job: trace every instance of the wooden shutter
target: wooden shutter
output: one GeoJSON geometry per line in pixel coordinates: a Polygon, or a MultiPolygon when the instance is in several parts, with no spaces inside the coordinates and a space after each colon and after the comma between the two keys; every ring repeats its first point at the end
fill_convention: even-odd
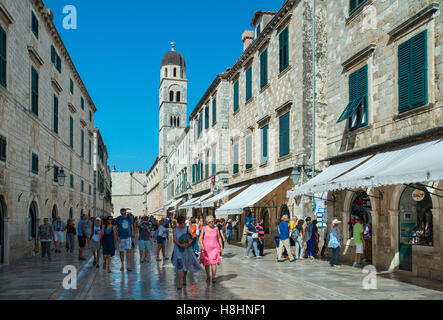
{"type": "Polygon", "coordinates": [[[410,104],[411,108],[422,106],[427,104],[427,32],[425,31],[415,37],[411,40],[412,44],[411,45],[412,52],[411,61],[411,68],[410,93],[410,104]]]}
{"type": "Polygon", "coordinates": [[[39,88],[38,79],[38,73],[32,66],[31,79],[31,110],[34,114],[38,116],[38,86],[39,88]]]}
{"type": "Polygon", "coordinates": [[[55,66],[56,64],[56,56],[55,49],[53,45],[51,45],[51,61],[55,66]]]}
{"type": "Polygon", "coordinates": [[[284,114],[286,115],[281,116],[279,120],[280,124],[279,137],[279,155],[280,157],[289,154],[289,113],[284,114]]]}
{"type": "Polygon", "coordinates": [[[399,89],[399,110],[400,112],[408,109],[409,105],[409,81],[411,70],[410,64],[411,52],[411,44],[408,40],[408,42],[401,44],[398,48],[398,55],[399,73],[398,77],[399,77],[398,83],[399,89]]]}
{"type": "Polygon", "coordinates": [[[214,124],[215,123],[217,118],[216,113],[216,99],[214,96],[212,103],[212,124],[214,124]]]}
{"type": "Polygon", "coordinates": [[[355,11],[357,7],[358,2],[357,1],[359,0],[350,0],[350,4],[349,13],[351,13],[355,11]]]}
{"type": "Polygon", "coordinates": [[[73,119],[74,118],[70,117],[70,147],[73,148],[73,134],[74,128],[73,119]]]}
{"type": "Polygon", "coordinates": [[[6,161],[6,156],[7,142],[5,137],[1,136],[0,137],[0,160],[5,161],[6,161]]]}
{"type": "Polygon", "coordinates": [[[57,96],[54,95],[54,108],[53,113],[54,111],[53,124],[53,131],[58,134],[58,100],[57,96]]]}
{"type": "Polygon", "coordinates": [[[279,49],[280,55],[279,53],[280,63],[280,72],[284,71],[288,66],[289,64],[289,35],[289,26],[288,26],[280,33],[279,38],[279,49]]]}
{"type": "Polygon", "coordinates": [[[237,80],[234,85],[234,113],[239,107],[239,83],[237,80]]]}
{"type": "Polygon", "coordinates": [[[81,157],[84,158],[84,132],[85,131],[81,130],[81,157]]]}
{"type": "Polygon", "coordinates": [[[268,130],[269,126],[267,125],[262,128],[262,162],[266,162],[268,158],[268,130]]]}
{"type": "Polygon", "coordinates": [[[7,59],[6,58],[6,33],[0,25],[0,84],[4,87],[6,87],[6,63],[7,59]]]}
{"type": "Polygon", "coordinates": [[[209,127],[209,106],[206,106],[205,109],[205,129],[208,129],[209,127]]]}
{"type": "Polygon", "coordinates": [[[248,101],[252,96],[252,66],[248,68],[246,72],[246,101],[248,101]]]}
{"type": "Polygon", "coordinates": [[[260,78],[261,82],[260,83],[262,88],[267,85],[268,81],[268,51],[266,48],[261,55],[260,58],[260,78]]]}

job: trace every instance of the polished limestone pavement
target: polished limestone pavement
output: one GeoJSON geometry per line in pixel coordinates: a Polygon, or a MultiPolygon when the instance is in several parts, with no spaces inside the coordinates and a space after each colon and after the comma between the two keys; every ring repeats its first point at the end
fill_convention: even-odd
{"type": "MultiPolygon", "coordinates": [[[[264,259],[255,259],[251,251],[249,259],[244,257],[245,249],[237,246],[227,246],[217,273],[217,284],[207,283],[204,269],[197,274],[188,276],[188,285],[181,290],[177,290],[176,273],[169,259],[157,262],[152,251],[150,262],[139,264],[138,249],[133,252],[133,272],[120,272],[120,257],[114,256],[112,260],[112,273],[108,273],[101,268],[97,269],[92,266],[92,259],[81,264],[73,254],[62,253],[55,255],[52,261],[41,261],[40,257],[34,257],[8,266],[0,267],[0,299],[49,299],[72,300],[131,300],[135,299],[180,300],[214,300],[218,299],[229,300],[249,299],[266,300],[284,300],[303,299],[326,300],[415,299],[419,300],[436,299],[443,300],[443,283],[410,278],[402,279],[398,276],[380,275],[376,277],[377,290],[367,290],[363,289],[363,280],[368,276],[359,269],[346,266],[331,268],[327,261],[316,260],[278,263],[275,258],[275,250],[266,250],[264,259]],[[78,267],[78,279],[77,290],[64,290],[62,286],[63,277],[62,268],[68,264],[78,267]]],[[[172,241],[168,241],[167,257],[172,255],[172,241]]]]}

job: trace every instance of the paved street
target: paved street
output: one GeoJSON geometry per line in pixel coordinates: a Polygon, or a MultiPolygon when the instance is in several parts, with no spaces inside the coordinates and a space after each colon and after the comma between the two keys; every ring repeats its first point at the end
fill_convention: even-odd
{"type": "MultiPolygon", "coordinates": [[[[201,299],[205,300],[226,299],[288,300],[295,299],[333,299],[337,300],[368,299],[443,299],[443,283],[415,279],[414,284],[377,276],[377,290],[363,290],[362,281],[366,275],[359,270],[346,265],[339,268],[331,268],[326,261],[308,261],[276,263],[273,250],[267,250],[265,259],[244,258],[244,249],[236,246],[229,246],[225,251],[218,273],[216,284],[206,284],[204,271],[194,276],[194,284],[191,275],[188,279],[188,286],[183,290],[176,290],[176,280],[174,268],[169,260],[157,262],[153,256],[150,263],[139,265],[138,250],[135,256],[135,267],[132,272],[119,272],[120,266],[118,257],[113,257],[112,268],[113,272],[109,274],[101,268],[97,269],[92,266],[92,259],[81,264],[74,256],[65,253],[59,254],[50,261],[41,261],[40,257],[35,257],[7,266],[0,268],[0,299],[86,299],[90,300],[151,299],[188,299],[192,300],[201,299]],[[78,267],[78,290],[64,290],[62,286],[64,275],[62,271],[64,266],[69,264],[78,267]]],[[[172,253],[169,243],[168,254],[172,253]]]]}

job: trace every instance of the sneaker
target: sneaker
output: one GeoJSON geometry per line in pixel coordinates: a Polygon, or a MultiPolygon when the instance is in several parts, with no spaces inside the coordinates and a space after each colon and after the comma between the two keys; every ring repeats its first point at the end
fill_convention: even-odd
{"type": "Polygon", "coordinates": [[[340,268],[340,265],[333,265],[333,267],[340,268]]]}
{"type": "Polygon", "coordinates": [[[279,262],[285,262],[287,260],[276,260],[279,262]]]}
{"type": "Polygon", "coordinates": [[[249,256],[244,256],[244,258],[249,258],[249,256]]]}
{"type": "Polygon", "coordinates": [[[295,262],[296,260],[297,259],[294,259],[290,260],[290,262],[295,262]]]}
{"type": "Polygon", "coordinates": [[[157,258],[156,261],[161,261],[161,259],[159,258],[157,258]]]}
{"type": "Polygon", "coordinates": [[[360,268],[361,266],[361,264],[357,263],[354,262],[352,266],[353,267],[360,268]]]}
{"type": "Polygon", "coordinates": [[[164,260],[169,260],[169,258],[167,257],[165,257],[164,260]]]}
{"type": "Polygon", "coordinates": [[[263,258],[263,256],[256,256],[257,259],[259,259],[263,258]]]}

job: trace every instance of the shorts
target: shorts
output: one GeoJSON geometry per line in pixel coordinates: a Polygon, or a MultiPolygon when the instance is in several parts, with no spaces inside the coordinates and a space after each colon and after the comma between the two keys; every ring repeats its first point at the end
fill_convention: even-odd
{"type": "Polygon", "coordinates": [[[91,243],[91,248],[93,248],[99,250],[101,249],[101,247],[98,241],[92,240],[91,243]]]}
{"type": "Polygon", "coordinates": [[[126,238],[128,239],[120,239],[120,241],[118,247],[118,248],[120,252],[131,249],[132,247],[132,239],[130,238],[126,238]]]}
{"type": "Polygon", "coordinates": [[[275,243],[277,248],[279,247],[280,239],[278,238],[274,238],[275,243]]]}
{"type": "Polygon", "coordinates": [[[295,240],[291,237],[289,238],[290,242],[290,246],[293,247],[295,246],[295,240]]]}
{"type": "Polygon", "coordinates": [[[157,244],[160,245],[164,245],[165,243],[166,238],[161,237],[157,237],[156,240],[157,240],[157,244]]]}
{"type": "Polygon", "coordinates": [[[151,249],[150,248],[150,241],[148,240],[140,240],[138,241],[139,249],[140,251],[147,250],[151,249]]]}
{"type": "Polygon", "coordinates": [[[64,243],[64,235],[63,231],[55,231],[54,233],[55,237],[55,241],[58,242],[64,243]]]}
{"type": "Polygon", "coordinates": [[[363,254],[363,243],[356,243],[356,252],[354,253],[359,254],[363,254]]]}
{"type": "Polygon", "coordinates": [[[86,244],[86,237],[84,236],[78,236],[78,240],[79,246],[80,248],[84,248],[86,244]]]}

